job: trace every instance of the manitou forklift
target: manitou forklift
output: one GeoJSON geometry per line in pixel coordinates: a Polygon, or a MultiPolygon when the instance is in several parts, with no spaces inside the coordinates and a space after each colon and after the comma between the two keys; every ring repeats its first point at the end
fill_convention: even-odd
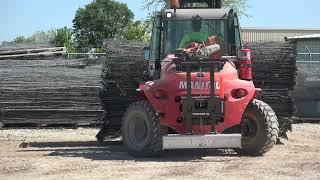
{"type": "Polygon", "coordinates": [[[170,8],[159,14],[154,18],[150,48],[145,56],[149,63],[149,72],[153,80],[140,84],[137,90],[137,101],[131,104],[124,113],[121,125],[121,133],[122,139],[130,155],[138,157],[149,157],[161,154],[162,150],[179,149],[202,149],[225,148],[234,149],[237,153],[247,155],[261,155],[270,150],[277,140],[279,129],[276,114],[269,105],[257,99],[262,89],[255,88],[252,80],[251,69],[251,50],[241,46],[240,30],[237,15],[233,10],[221,8],[221,0],[171,0],[170,8]]]}

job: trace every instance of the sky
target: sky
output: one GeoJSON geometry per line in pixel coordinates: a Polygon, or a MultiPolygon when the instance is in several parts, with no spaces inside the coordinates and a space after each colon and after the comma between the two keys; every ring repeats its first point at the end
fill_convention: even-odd
{"type": "MultiPolygon", "coordinates": [[[[0,0],[0,41],[9,41],[20,35],[29,36],[35,31],[44,30],[44,31],[56,28],[67,26],[72,27],[72,21],[77,9],[93,1],[94,0],[0,0]]],[[[242,17],[240,21],[242,27],[278,28],[320,29],[320,13],[318,12],[320,5],[320,0],[314,0],[249,0],[249,6],[248,13],[251,17],[242,17]]],[[[134,12],[136,20],[143,20],[147,13],[147,12],[143,7],[144,0],[136,0],[132,1],[118,0],[127,3],[129,8],[134,12]]]]}

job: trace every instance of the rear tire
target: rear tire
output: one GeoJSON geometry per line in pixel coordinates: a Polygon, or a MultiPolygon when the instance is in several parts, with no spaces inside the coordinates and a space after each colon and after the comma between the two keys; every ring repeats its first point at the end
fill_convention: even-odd
{"type": "Polygon", "coordinates": [[[0,130],[3,129],[4,124],[3,121],[3,113],[0,109],[0,130]]]}
{"type": "Polygon", "coordinates": [[[275,113],[271,107],[267,104],[260,100],[254,99],[248,106],[242,118],[242,149],[234,149],[238,154],[255,156],[262,155],[269,151],[276,143],[278,138],[279,128],[278,121],[275,113]]]}
{"type": "Polygon", "coordinates": [[[161,131],[160,120],[153,108],[147,101],[139,101],[130,105],[125,113],[122,121],[121,132],[123,141],[127,148],[129,154],[138,157],[151,157],[158,156],[162,150],[162,136],[161,131]]]}

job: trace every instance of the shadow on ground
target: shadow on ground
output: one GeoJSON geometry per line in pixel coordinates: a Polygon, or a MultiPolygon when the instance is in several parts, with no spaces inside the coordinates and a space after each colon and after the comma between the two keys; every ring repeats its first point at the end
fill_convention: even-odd
{"type": "MultiPolygon", "coordinates": [[[[121,141],[116,141],[106,142],[100,143],[95,141],[83,142],[77,142],[73,141],[71,142],[37,142],[23,143],[19,146],[24,149],[18,151],[21,152],[49,152],[44,156],[48,156],[73,157],[82,157],[87,159],[96,160],[118,160],[147,161],[165,162],[190,161],[207,161],[203,158],[207,156],[224,157],[238,157],[238,155],[231,150],[176,150],[164,151],[160,157],[152,158],[135,158],[129,155],[126,150],[121,141]]],[[[217,158],[216,161],[230,161],[233,159],[223,159],[217,158]]],[[[210,159],[210,162],[214,162],[216,160],[210,159]]]]}

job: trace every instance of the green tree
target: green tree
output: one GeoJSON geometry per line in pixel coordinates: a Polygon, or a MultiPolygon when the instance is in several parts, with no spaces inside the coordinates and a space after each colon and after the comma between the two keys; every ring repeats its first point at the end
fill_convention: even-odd
{"type": "Polygon", "coordinates": [[[63,27],[56,30],[55,45],[55,46],[59,47],[63,46],[67,48],[68,52],[75,52],[75,48],[73,38],[72,31],[71,29],[67,27],[63,27]]]}
{"type": "Polygon", "coordinates": [[[251,16],[247,13],[248,7],[249,9],[248,0],[223,0],[223,4],[226,8],[227,7],[231,8],[236,11],[239,16],[248,16],[246,17],[251,16]]]}
{"type": "Polygon", "coordinates": [[[19,36],[15,38],[12,42],[7,42],[7,44],[13,43],[16,44],[30,44],[43,43],[50,42],[48,43],[53,43],[55,39],[56,35],[56,30],[50,30],[48,31],[38,31],[34,33],[30,36],[27,37],[23,36],[19,36]]]}
{"type": "Polygon", "coordinates": [[[63,27],[65,28],[54,29],[47,31],[38,31],[27,37],[23,36],[19,36],[14,39],[13,41],[9,42],[2,42],[1,45],[5,45],[24,44],[28,44],[32,45],[33,44],[50,43],[51,45],[58,46],[65,46],[68,50],[70,52],[75,52],[75,48],[73,40],[72,30],[67,27],[63,27]]]}
{"type": "MultiPolygon", "coordinates": [[[[248,0],[222,0],[223,5],[224,7],[228,7],[234,9],[237,13],[240,16],[245,15],[243,16],[248,16],[247,12],[246,14],[248,7],[248,0]]],[[[145,0],[145,7],[149,10],[152,15],[154,11],[154,10],[166,8],[169,6],[170,0],[145,0]]]]}
{"type": "Polygon", "coordinates": [[[48,42],[52,44],[53,44],[56,36],[56,30],[54,29],[46,31],[37,31],[30,36],[31,37],[26,38],[26,42],[29,43],[37,43],[48,42]]]}
{"type": "Polygon", "coordinates": [[[13,43],[21,44],[26,42],[26,38],[23,36],[20,36],[16,37],[13,41],[13,43]]]}
{"type": "Polygon", "coordinates": [[[124,34],[124,38],[128,40],[141,41],[143,42],[148,41],[150,40],[150,36],[148,32],[148,24],[140,21],[137,21],[133,23],[130,23],[128,27],[126,32],[124,34]]]}
{"type": "Polygon", "coordinates": [[[122,37],[125,31],[132,20],[134,16],[131,10],[129,10],[126,4],[122,3],[112,0],[96,0],[91,3],[87,5],[83,8],[79,8],[76,12],[75,17],[73,21],[74,33],[76,41],[77,48],[82,51],[86,51],[94,47],[101,47],[104,39],[122,37]]]}

